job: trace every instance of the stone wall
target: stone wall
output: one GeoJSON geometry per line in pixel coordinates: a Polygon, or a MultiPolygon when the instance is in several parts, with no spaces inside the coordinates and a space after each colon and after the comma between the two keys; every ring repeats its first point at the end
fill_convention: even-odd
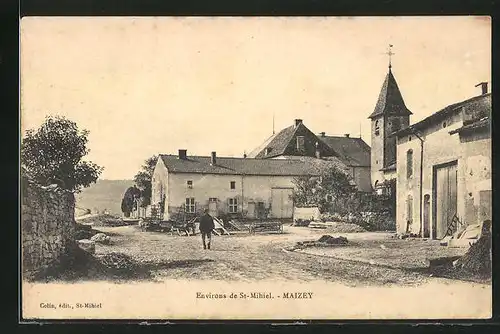
{"type": "Polygon", "coordinates": [[[28,181],[23,180],[21,194],[21,207],[22,264],[23,279],[31,279],[42,276],[50,269],[56,267],[60,262],[64,254],[68,252],[73,242],[73,237],[75,229],[74,213],[75,209],[75,202],[73,193],[61,189],[56,186],[43,187],[28,181]]]}

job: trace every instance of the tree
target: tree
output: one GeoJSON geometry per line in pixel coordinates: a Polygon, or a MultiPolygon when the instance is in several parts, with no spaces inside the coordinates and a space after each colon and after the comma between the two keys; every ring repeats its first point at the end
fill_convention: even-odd
{"type": "Polygon", "coordinates": [[[79,130],[76,123],[65,118],[57,116],[55,117],[49,116],[37,131],[31,130],[27,130],[25,136],[21,144],[21,172],[23,177],[29,177],[41,185],[57,184],[64,189],[77,192],[95,182],[103,170],[103,168],[89,161],[84,161],[81,159],[89,153],[87,146],[89,132],[86,130],[79,130]]]}
{"type": "Polygon", "coordinates": [[[135,186],[133,186],[128,188],[124,194],[124,196],[121,203],[121,209],[125,216],[125,217],[129,217],[131,212],[133,211],[135,206],[136,200],[140,197],[141,193],[141,191],[135,186]]]}
{"type": "Polygon", "coordinates": [[[134,180],[136,185],[141,191],[141,206],[145,207],[151,204],[151,195],[152,187],[151,183],[154,170],[158,159],[158,155],[155,155],[145,160],[144,164],[141,166],[141,170],[134,176],[134,180]]]}
{"type": "Polygon", "coordinates": [[[349,176],[334,166],[326,169],[318,177],[306,177],[308,176],[294,178],[293,182],[296,188],[293,197],[294,203],[299,206],[318,206],[321,212],[334,211],[342,211],[353,197],[356,193],[356,188],[349,176]]]}

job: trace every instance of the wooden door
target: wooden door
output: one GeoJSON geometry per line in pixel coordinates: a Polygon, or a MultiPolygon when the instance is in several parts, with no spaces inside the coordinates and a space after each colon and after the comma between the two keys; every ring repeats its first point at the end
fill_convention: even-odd
{"type": "Polygon", "coordinates": [[[252,219],[256,217],[256,210],[255,203],[253,202],[248,202],[247,214],[247,218],[252,219]]]}
{"type": "Polygon", "coordinates": [[[457,212],[457,165],[455,163],[449,165],[437,168],[435,172],[435,212],[434,217],[435,217],[433,226],[434,228],[434,235],[436,239],[442,239],[445,235],[449,224],[454,216],[457,212]]]}
{"type": "Polygon", "coordinates": [[[271,212],[273,218],[293,218],[293,201],[290,196],[294,193],[292,188],[273,188],[271,192],[272,192],[272,201],[271,205],[272,209],[271,212]]]}
{"type": "Polygon", "coordinates": [[[213,217],[217,217],[218,215],[218,208],[217,201],[213,200],[210,200],[209,203],[209,214],[213,217]]]}

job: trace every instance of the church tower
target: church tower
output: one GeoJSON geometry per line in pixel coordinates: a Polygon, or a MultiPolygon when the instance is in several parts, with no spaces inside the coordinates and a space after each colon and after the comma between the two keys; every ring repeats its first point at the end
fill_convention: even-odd
{"type": "Polygon", "coordinates": [[[372,186],[376,187],[376,185],[386,180],[394,177],[396,168],[396,138],[389,135],[403,128],[408,127],[411,113],[406,106],[392,71],[391,56],[393,55],[390,44],[388,53],[389,57],[389,68],[383,84],[374,110],[369,117],[371,121],[371,178],[372,186]]]}

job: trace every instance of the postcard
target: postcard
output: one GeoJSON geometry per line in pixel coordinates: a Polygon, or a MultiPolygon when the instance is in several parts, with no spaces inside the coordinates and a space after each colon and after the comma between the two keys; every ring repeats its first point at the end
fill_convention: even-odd
{"type": "Polygon", "coordinates": [[[491,18],[480,16],[398,17],[23,17],[21,21],[20,89],[21,313],[23,321],[128,319],[133,321],[218,320],[277,320],[488,319],[492,315],[491,254],[492,205],[491,102],[491,18]]]}

